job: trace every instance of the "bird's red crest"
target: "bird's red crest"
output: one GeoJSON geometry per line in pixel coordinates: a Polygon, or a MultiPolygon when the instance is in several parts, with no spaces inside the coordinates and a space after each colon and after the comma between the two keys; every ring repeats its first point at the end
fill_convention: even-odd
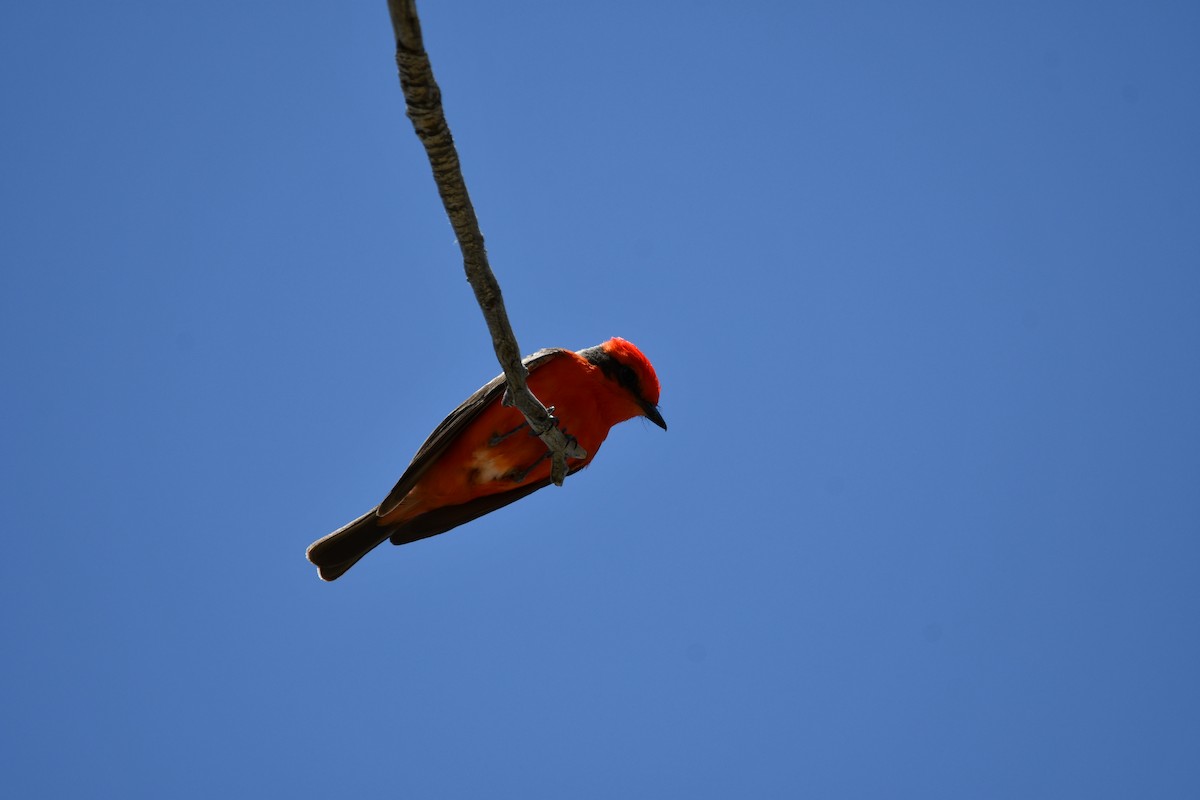
{"type": "Polygon", "coordinates": [[[601,344],[602,349],[617,361],[630,367],[637,376],[643,399],[654,405],[658,403],[660,396],[660,384],[653,366],[645,355],[632,343],[620,337],[615,337],[601,344]]]}

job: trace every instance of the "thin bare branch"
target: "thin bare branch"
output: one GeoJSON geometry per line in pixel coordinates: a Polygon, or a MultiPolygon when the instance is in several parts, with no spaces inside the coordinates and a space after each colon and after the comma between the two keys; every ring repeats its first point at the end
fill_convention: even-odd
{"type": "Polygon", "coordinates": [[[424,45],[414,0],[388,0],[396,44],[396,57],[408,116],[427,153],[438,190],[462,251],[465,272],[488,326],[497,358],[507,378],[508,386],[505,402],[521,411],[531,428],[545,443],[552,457],[551,477],[555,484],[562,485],[567,473],[566,458],[584,458],[587,454],[574,439],[558,428],[557,421],[526,385],[527,371],[521,361],[521,352],[507,315],[499,285],[490,267],[478,221],[464,181],[457,152],[443,110],[441,96],[424,45]]]}

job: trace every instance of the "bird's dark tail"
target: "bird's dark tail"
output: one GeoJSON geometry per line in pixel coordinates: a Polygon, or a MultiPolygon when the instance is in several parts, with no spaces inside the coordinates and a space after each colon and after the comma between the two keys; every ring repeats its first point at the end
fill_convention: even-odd
{"type": "Polygon", "coordinates": [[[306,552],[307,559],[318,567],[321,580],[332,581],[339,577],[371,550],[388,539],[395,528],[379,524],[375,508],[310,545],[306,552]]]}

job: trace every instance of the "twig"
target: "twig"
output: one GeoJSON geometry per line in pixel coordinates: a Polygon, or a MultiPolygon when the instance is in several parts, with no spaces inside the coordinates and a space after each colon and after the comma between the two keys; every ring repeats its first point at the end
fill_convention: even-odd
{"type": "Polygon", "coordinates": [[[427,153],[438,190],[462,251],[465,272],[490,331],[496,356],[507,379],[506,404],[513,405],[523,414],[531,428],[545,443],[552,457],[551,478],[560,487],[567,473],[566,458],[585,458],[587,454],[575,439],[558,428],[557,421],[529,389],[526,382],[527,371],[521,360],[521,352],[507,315],[499,285],[489,265],[480,227],[464,181],[457,152],[443,110],[441,98],[424,45],[414,0],[388,0],[396,43],[396,57],[408,116],[427,153]]]}

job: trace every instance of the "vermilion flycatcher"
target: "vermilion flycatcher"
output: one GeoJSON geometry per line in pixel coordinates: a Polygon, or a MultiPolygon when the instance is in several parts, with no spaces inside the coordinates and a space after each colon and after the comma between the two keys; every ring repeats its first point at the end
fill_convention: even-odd
{"type": "MultiPolygon", "coordinates": [[[[307,551],[308,560],[318,567],[321,579],[334,581],[374,547],[389,539],[396,546],[439,534],[516,501],[549,484],[551,461],[545,444],[530,430],[521,412],[500,402],[507,384],[503,374],[489,382],[460,405],[430,435],[390,493],[376,508],[312,544],[307,551]]],[[[588,455],[582,459],[568,459],[568,475],[589,465],[613,425],[641,415],[663,428],[667,427],[657,407],[661,389],[653,366],[637,347],[623,339],[616,338],[576,353],[563,349],[544,349],[523,361],[529,371],[528,386],[545,405],[555,407],[561,430],[576,439],[588,455]]]]}

